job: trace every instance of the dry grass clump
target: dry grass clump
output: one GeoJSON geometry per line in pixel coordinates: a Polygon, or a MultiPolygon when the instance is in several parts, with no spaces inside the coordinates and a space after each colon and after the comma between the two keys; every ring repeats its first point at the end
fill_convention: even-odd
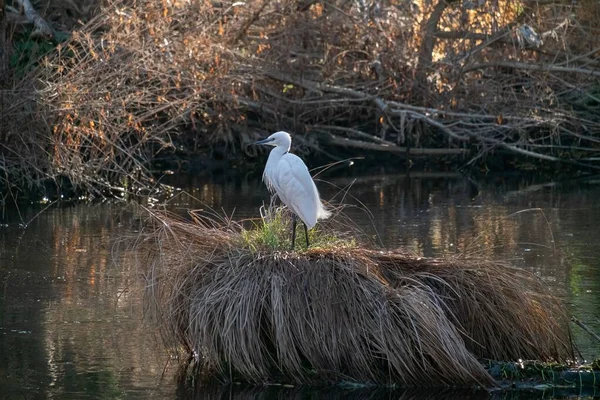
{"type": "Polygon", "coordinates": [[[536,276],[522,269],[513,267],[505,263],[480,260],[446,259],[422,259],[392,252],[388,253],[371,253],[393,287],[404,285],[407,281],[416,280],[426,285],[440,297],[450,319],[460,327],[467,348],[478,357],[494,360],[563,360],[571,351],[569,336],[565,330],[568,321],[558,300],[554,299],[536,276]]]}
{"type": "Polygon", "coordinates": [[[158,325],[167,343],[182,346],[201,377],[214,374],[226,381],[239,380],[253,382],[291,381],[299,383],[334,382],[342,380],[411,385],[458,385],[491,384],[492,380],[478,359],[513,360],[527,358],[563,361],[569,356],[569,340],[561,323],[562,311],[529,273],[489,262],[423,259],[399,252],[382,252],[363,248],[355,244],[342,247],[316,247],[296,252],[266,248],[253,249],[241,240],[243,228],[230,222],[220,225],[195,216],[193,223],[158,214],[150,220],[153,227],[146,235],[149,254],[147,273],[147,304],[151,320],[158,325]]]}
{"type": "MultiPolygon", "coordinates": [[[[250,221],[253,225],[248,229],[242,229],[239,246],[249,249],[253,253],[291,248],[292,214],[285,206],[264,206],[260,207],[261,217],[260,221],[250,221]]],[[[335,212],[337,217],[335,223],[339,226],[343,224],[348,231],[344,234],[332,230],[331,224],[326,221],[322,221],[308,232],[310,247],[335,248],[355,247],[357,243],[356,237],[360,235],[350,220],[342,222],[345,218],[340,212],[344,207],[330,207],[330,210],[335,212]]],[[[305,231],[300,221],[297,228],[295,249],[306,249],[305,231]]]]}

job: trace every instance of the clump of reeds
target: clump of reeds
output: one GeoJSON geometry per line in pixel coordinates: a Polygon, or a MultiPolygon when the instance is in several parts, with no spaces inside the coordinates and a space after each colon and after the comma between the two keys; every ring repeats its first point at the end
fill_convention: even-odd
{"type": "MultiPolygon", "coordinates": [[[[183,347],[200,376],[215,374],[225,381],[238,380],[252,382],[289,381],[298,383],[333,382],[344,380],[411,385],[451,384],[456,385],[490,384],[492,380],[483,367],[479,359],[512,360],[523,358],[564,361],[569,355],[570,341],[561,322],[563,311],[531,274],[499,263],[484,261],[426,259],[395,251],[378,251],[359,246],[356,242],[340,239],[333,246],[324,241],[308,249],[288,251],[287,243],[270,241],[269,237],[285,234],[281,215],[259,223],[248,231],[239,224],[224,220],[219,223],[192,213],[192,221],[155,213],[150,220],[149,263],[147,270],[147,302],[152,320],[160,326],[163,336],[169,343],[183,347]]],[[[321,232],[322,237],[331,237],[331,233],[321,232]]]]}

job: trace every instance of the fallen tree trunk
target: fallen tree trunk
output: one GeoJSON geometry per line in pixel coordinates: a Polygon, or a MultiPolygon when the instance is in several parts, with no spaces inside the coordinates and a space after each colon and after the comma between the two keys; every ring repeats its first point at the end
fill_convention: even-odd
{"type": "Polygon", "coordinates": [[[416,148],[400,147],[395,145],[379,144],[371,143],[340,137],[330,134],[326,134],[325,139],[322,141],[326,144],[343,147],[374,151],[388,152],[402,156],[417,155],[424,155],[435,156],[450,155],[454,156],[459,155],[467,155],[471,152],[467,149],[455,148],[449,148],[445,149],[441,148],[416,148]]]}

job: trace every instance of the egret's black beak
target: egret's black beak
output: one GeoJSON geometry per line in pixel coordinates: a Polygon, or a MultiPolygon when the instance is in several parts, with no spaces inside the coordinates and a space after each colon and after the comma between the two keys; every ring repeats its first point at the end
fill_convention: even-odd
{"type": "Polygon", "coordinates": [[[257,145],[266,144],[272,141],[273,139],[268,137],[268,138],[263,139],[258,141],[253,144],[257,145]]]}

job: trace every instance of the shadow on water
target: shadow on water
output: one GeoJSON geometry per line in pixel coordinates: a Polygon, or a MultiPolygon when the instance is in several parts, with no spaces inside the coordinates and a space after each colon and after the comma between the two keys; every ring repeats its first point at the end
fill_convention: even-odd
{"type": "MultiPolygon", "coordinates": [[[[131,207],[113,201],[49,209],[35,217],[40,210],[33,208],[5,215],[0,231],[0,388],[3,398],[248,398],[258,399],[283,398],[513,399],[564,398],[578,393],[560,391],[502,392],[490,394],[476,391],[385,391],[267,387],[256,389],[237,387],[204,388],[198,393],[176,392],[173,368],[164,370],[169,361],[165,348],[142,322],[142,281],[134,266],[136,254],[118,243],[124,235],[135,234],[140,222],[131,207]],[[25,229],[18,224],[30,221],[25,229]]],[[[369,235],[379,235],[386,247],[406,247],[418,254],[429,256],[468,254],[507,259],[536,273],[565,302],[572,313],[595,331],[600,332],[600,182],[551,184],[496,178],[477,184],[457,174],[384,175],[328,178],[318,184],[324,199],[351,205],[344,212],[369,235]]],[[[170,202],[170,209],[184,215],[188,210],[209,207],[238,219],[258,217],[258,208],[269,197],[258,177],[220,178],[211,183],[190,177],[172,178],[172,182],[191,194],[179,195],[170,202]]],[[[586,358],[599,357],[598,344],[578,327],[572,327],[576,341],[586,358]]],[[[597,396],[586,392],[582,396],[597,396]]]]}
{"type": "Polygon", "coordinates": [[[431,391],[420,389],[376,389],[372,388],[356,389],[345,388],[285,387],[275,385],[251,388],[240,386],[221,386],[201,387],[194,393],[181,388],[178,392],[178,398],[182,400],[248,400],[295,399],[299,400],[312,399],[319,399],[378,400],[388,399],[405,400],[431,400],[435,399],[446,400],[477,400],[490,399],[489,393],[484,390],[468,390],[446,389],[431,391]]]}
{"type": "Polygon", "coordinates": [[[439,388],[435,389],[418,388],[398,389],[383,389],[363,388],[359,389],[343,388],[323,388],[266,386],[252,388],[234,385],[201,387],[194,391],[183,387],[178,388],[177,397],[181,400],[265,400],[286,399],[307,400],[311,399],[352,400],[383,400],[387,399],[402,400],[527,400],[550,399],[589,399],[600,398],[600,392],[594,389],[584,390],[573,388],[551,388],[497,390],[491,392],[480,389],[439,388]]]}

